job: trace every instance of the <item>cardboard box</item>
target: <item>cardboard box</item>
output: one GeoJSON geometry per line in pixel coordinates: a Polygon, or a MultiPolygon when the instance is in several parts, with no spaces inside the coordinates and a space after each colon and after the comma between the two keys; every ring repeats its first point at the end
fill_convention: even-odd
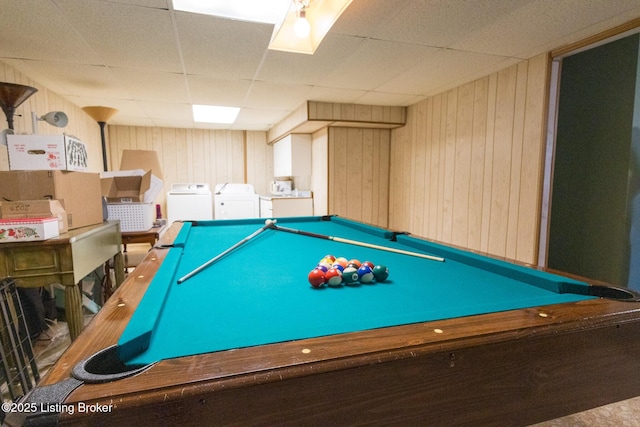
{"type": "Polygon", "coordinates": [[[88,167],[88,153],[86,144],[75,138],[65,135],[7,135],[7,146],[9,158],[9,170],[55,170],[86,171],[88,167]]]}
{"type": "Polygon", "coordinates": [[[113,173],[101,173],[101,180],[102,196],[106,198],[109,203],[124,203],[143,202],[145,197],[145,193],[151,188],[151,171],[145,172],[141,170],[139,171],[124,171],[113,173]]]}
{"type": "Polygon", "coordinates": [[[56,200],[23,200],[11,202],[0,201],[0,219],[30,218],[53,217],[57,218],[59,234],[67,233],[68,229],[68,222],[66,212],[60,201],[56,200]]]}
{"type": "Polygon", "coordinates": [[[46,240],[55,237],[59,237],[58,226],[58,220],[54,217],[47,217],[45,218],[29,218],[7,219],[0,219],[0,244],[5,243],[9,243],[46,240]]]}
{"type": "Polygon", "coordinates": [[[67,214],[68,228],[73,229],[100,223],[103,221],[100,175],[96,173],[61,171],[0,171],[0,200],[10,201],[31,200],[60,200],[67,214]]]}
{"type": "Polygon", "coordinates": [[[163,176],[158,157],[156,151],[146,150],[123,150],[119,169],[124,171],[127,170],[136,170],[141,169],[146,171],[150,170],[153,176],[157,177],[159,180],[163,180],[163,176]]]}

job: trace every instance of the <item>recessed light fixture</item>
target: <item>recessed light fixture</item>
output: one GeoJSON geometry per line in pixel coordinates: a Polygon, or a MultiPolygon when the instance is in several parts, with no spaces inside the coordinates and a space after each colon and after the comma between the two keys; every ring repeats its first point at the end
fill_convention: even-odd
{"type": "Polygon", "coordinates": [[[241,108],[220,106],[202,105],[193,105],[193,116],[195,122],[207,123],[228,124],[233,124],[241,108]]]}
{"type": "Polygon", "coordinates": [[[351,4],[352,0],[291,0],[288,11],[275,26],[271,41],[268,49],[307,54],[313,54],[330,29],[347,7],[351,4]]]}
{"type": "Polygon", "coordinates": [[[211,15],[227,18],[240,20],[273,24],[279,21],[288,9],[292,0],[210,0],[206,1],[200,0],[173,0],[173,4],[174,10],[211,15]]]}

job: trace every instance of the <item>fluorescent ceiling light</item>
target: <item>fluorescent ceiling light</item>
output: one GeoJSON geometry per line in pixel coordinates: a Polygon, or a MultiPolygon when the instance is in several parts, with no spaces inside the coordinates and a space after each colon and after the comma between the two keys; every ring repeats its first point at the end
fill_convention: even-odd
{"type": "Polygon", "coordinates": [[[188,0],[173,0],[173,4],[174,10],[218,16],[225,18],[273,24],[280,21],[288,8],[292,0],[188,0]]]}
{"type": "Polygon", "coordinates": [[[300,14],[296,5],[296,1],[290,1],[289,10],[280,22],[276,24],[268,49],[309,54],[313,54],[330,29],[347,7],[351,4],[352,0],[323,0],[309,1],[308,6],[304,8],[304,16],[300,14]],[[295,29],[303,29],[309,33],[306,37],[301,37],[301,32],[295,29]]]}
{"type": "Polygon", "coordinates": [[[194,122],[208,123],[229,124],[234,123],[240,109],[241,108],[204,105],[192,105],[194,122]]]}

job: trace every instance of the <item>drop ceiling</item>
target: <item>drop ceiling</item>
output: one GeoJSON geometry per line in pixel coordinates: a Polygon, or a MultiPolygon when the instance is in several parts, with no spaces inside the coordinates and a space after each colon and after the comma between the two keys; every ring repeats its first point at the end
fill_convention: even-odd
{"type": "Polygon", "coordinates": [[[582,39],[640,16],[640,1],[628,0],[354,0],[333,27],[313,56],[267,50],[274,26],[174,11],[170,0],[3,0],[0,4],[0,60],[79,106],[100,105],[119,109],[109,124],[162,127],[267,130],[307,100],[347,103],[406,106],[554,48],[582,39]],[[241,108],[236,123],[229,125],[193,123],[191,104],[223,105],[241,108]]]}

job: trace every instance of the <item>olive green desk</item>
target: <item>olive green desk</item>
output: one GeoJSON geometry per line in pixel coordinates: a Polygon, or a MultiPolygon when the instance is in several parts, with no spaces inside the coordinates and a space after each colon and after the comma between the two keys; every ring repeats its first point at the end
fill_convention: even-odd
{"type": "MultiPolygon", "coordinates": [[[[80,333],[83,327],[82,295],[79,284],[83,278],[102,265],[113,259],[116,285],[117,288],[124,279],[124,264],[121,248],[122,240],[119,221],[108,221],[103,223],[71,230],[55,238],[36,242],[21,242],[0,244],[0,277],[13,277],[18,287],[42,287],[57,283],[65,286],[65,310],[71,338],[75,339],[80,333]]],[[[108,274],[106,280],[111,280],[108,274]]]]}

